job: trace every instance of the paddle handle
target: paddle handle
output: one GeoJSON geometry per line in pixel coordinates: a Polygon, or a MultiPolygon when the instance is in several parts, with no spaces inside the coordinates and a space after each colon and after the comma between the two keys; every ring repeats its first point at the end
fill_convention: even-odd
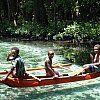
{"type": "MultiPolygon", "coordinates": [[[[52,68],[60,68],[60,66],[64,67],[73,65],[70,63],[67,64],[55,65],[52,66],[52,68]]],[[[26,71],[30,71],[41,70],[46,69],[43,67],[39,68],[27,68],[26,71]]]]}
{"type": "MultiPolygon", "coordinates": [[[[61,68],[73,65],[70,63],[67,64],[55,65],[52,66],[52,68],[60,68],[61,65],[63,67],[61,68]]],[[[41,68],[27,68],[26,71],[33,71],[46,69],[43,67],[39,67],[41,68]]],[[[5,71],[0,71],[0,74],[6,74],[10,71],[7,70],[3,70],[5,71]]]]}

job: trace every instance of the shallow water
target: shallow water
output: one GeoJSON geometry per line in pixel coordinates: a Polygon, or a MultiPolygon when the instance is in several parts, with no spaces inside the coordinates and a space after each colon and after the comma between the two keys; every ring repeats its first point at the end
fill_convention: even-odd
{"type": "MultiPolygon", "coordinates": [[[[96,78],[89,80],[76,82],[59,84],[55,85],[44,86],[32,88],[14,88],[7,86],[3,84],[0,84],[0,100],[100,100],[100,78],[96,78]]],[[[55,53],[55,55],[53,59],[53,63],[55,64],[68,63],[61,53],[57,46],[59,46],[55,43],[49,42],[7,42],[1,41],[0,44],[0,70],[9,69],[11,65],[10,62],[7,62],[6,59],[7,52],[9,51],[11,47],[16,46],[20,49],[20,54],[23,58],[24,59],[26,68],[31,67],[40,67],[44,65],[44,61],[47,54],[48,49],[54,49],[55,53]]],[[[34,72],[28,72],[35,75],[45,75],[45,71],[38,71],[34,72]]],[[[70,70],[59,69],[55,69],[62,73],[68,73],[69,71],[70,70]]],[[[72,70],[76,70],[75,69],[80,66],[75,65],[70,66],[71,71],[72,70]]],[[[1,77],[3,77],[2,75],[1,77]]]]}

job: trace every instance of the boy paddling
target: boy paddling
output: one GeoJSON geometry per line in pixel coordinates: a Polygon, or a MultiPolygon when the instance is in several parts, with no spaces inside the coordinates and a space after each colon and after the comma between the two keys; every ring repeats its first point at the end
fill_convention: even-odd
{"type": "Polygon", "coordinates": [[[21,79],[26,78],[33,78],[39,81],[41,81],[41,80],[33,75],[30,76],[26,73],[23,59],[20,57],[19,52],[19,48],[15,47],[14,47],[10,49],[10,51],[7,56],[7,61],[11,61],[12,65],[12,67],[10,71],[7,75],[3,80],[6,80],[9,75],[12,74],[12,77],[15,78],[23,78],[21,79]],[[15,71],[14,72],[14,70],[15,70],[15,71]]]}
{"type": "Polygon", "coordinates": [[[15,47],[14,47],[10,49],[10,51],[7,56],[7,61],[11,61],[12,65],[12,67],[10,71],[7,75],[4,80],[8,78],[7,77],[11,74],[12,74],[12,77],[17,78],[22,78],[26,76],[27,76],[29,75],[25,72],[25,68],[23,59],[20,57],[19,52],[19,48],[15,47]],[[16,70],[14,74],[14,69],[16,69],[16,70]]]}

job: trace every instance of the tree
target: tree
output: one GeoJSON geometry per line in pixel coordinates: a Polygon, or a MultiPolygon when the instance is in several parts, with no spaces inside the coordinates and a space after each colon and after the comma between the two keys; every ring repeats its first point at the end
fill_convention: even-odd
{"type": "Polygon", "coordinates": [[[34,0],[34,20],[38,23],[42,24],[43,25],[48,25],[48,18],[46,14],[46,10],[44,6],[44,0],[34,0]]]}

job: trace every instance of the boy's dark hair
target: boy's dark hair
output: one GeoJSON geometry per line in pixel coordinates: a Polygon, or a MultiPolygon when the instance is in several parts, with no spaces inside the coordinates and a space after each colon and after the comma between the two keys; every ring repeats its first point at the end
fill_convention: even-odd
{"type": "Polygon", "coordinates": [[[19,53],[19,48],[15,47],[12,47],[11,50],[15,50],[18,55],[19,53]]]}

